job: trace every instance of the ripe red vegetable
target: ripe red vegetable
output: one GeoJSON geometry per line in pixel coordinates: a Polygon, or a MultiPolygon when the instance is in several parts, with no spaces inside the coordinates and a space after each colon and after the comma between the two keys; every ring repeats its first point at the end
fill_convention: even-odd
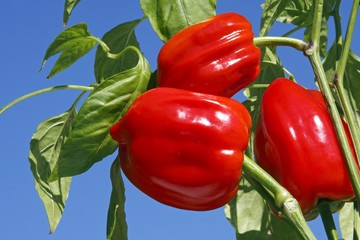
{"type": "MultiPolygon", "coordinates": [[[[307,90],[299,85],[287,79],[282,78],[272,82],[263,95],[260,111],[260,116],[256,131],[254,143],[255,153],[257,163],[268,172],[297,199],[305,215],[311,212],[317,206],[319,199],[338,200],[348,200],[354,198],[354,193],[342,154],[338,144],[334,128],[324,100],[320,92],[315,90],[307,90]]],[[[345,121],[344,123],[349,143],[351,143],[350,136],[345,121]]]]}
{"type": "Polygon", "coordinates": [[[146,194],[158,201],[174,207],[192,210],[208,210],[217,208],[226,204],[236,194],[241,173],[243,158],[243,152],[247,147],[251,122],[250,116],[246,108],[240,103],[232,99],[218,96],[196,93],[180,89],[166,88],[156,88],[143,94],[136,99],[122,119],[111,128],[110,134],[119,144],[120,161],[123,172],[134,185],[146,194]]]}
{"type": "Polygon", "coordinates": [[[227,13],[215,16],[207,20],[191,26],[182,30],[173,36],[162,48],[158,56],[158,85],[161,87],[171,87],[189,90],[198,92],[230,97],[249,84],[257,78],[260,70],[260,58],[261,52],[253,43],[253,36],[252,27],[245,17],[235,13],[227,13]]]}

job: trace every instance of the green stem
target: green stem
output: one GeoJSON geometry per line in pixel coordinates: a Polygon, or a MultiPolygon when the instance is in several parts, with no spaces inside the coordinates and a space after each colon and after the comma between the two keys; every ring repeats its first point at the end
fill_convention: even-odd
{"type": "Polygon", "coordinates": [[[303,26],[300,25],[298,26],[282,35],[282,37],[287,37],[296,32],[304,28],[303,27],[303,26]]]}
{"type": "Polygon", "coordinates": [[[60,86],[56,86],[43,89],[32,92],[22,96],[12,101],[0,109],[0,115],[3,113],[8,109],[18,103],[31,97],[42,94],[47,92],[56,91],[54,90],[73,89],[87,91],[92,91],[93,89],[93,87],[82,86],[78,85],[62,85],[60,86]]]}
{"type": "Polygon", "coordinates": [[[351,150],[338,110],[327,79],[326,74],[323,67],[320,59],[318,43],[319,43],[321,23],[323,6],[323,0],[316,0],[315,5],[315,14],[313,24],[311,37],[309,47],[304,53],[309,59],[316,77],[319,87],[327,104],[329,113],[331,117],[336,133],[339,144],[340,144],[341,150],[346,161],[346,165],[355,193],[357,199],[360,199],[360,178],[357,169],[356,163],[351,150]]]}
{"type": "Polygon", "coordinates": [[[252,178],[259,183],[269,191],[273,194],[275,202],[276,207],[280,209],[283,214],[289,219],[296,228],[299,233],[304,239],[309,240],[314,240],[316,239],[309,227],[301,211],[301,209],[296,199],[291,196],[291,194],[274,179],[265,171],[260,167],[251,159],[246,155],[244,156],[243,169],[244,173],[252,178]]]}
{"type": "Polygon", "coordinates": [[[249,157],[245,155],[244,158],[243,169],[245,173],[253,178],[269,190],[274,196],[275,201],[276,205],[278,208],[282,208],[282,206],[286,199],[291,198],[291,194],[266,172],[251,159],[249,157]]]}
{"type": "Polygon", "coordinates": [[[350,100],[348,96],[344,87],[344,74],[346,67],[347,62],[350,49],[351,42],[354,29],[359,6],[359,0],[354,0],[353,3],[352,10],[350,14],[346,35],[344,44],[342,52],[337,68],[333,83],[334,83],[335,87],[340,99],[344,112],[351,134],[352,139],[355,147],[355,151],[357,156],[358,162],[360,161],[360,135],[358,132],[358,123],[353,110],[351,106],[350,100]]]}
{"type": "Polygon", "coordinates": [[[316,0],[315,2],[315,6],[313,23],[311,37],[309,44],[310,46],[309,50],[315,50],[318,54],[320,50],[318,46],[319,45],[321,30],[322,17],[323,9],[323,0],[316,0]]]}
{"type": "MultiPolygon", "coordinates": [[[[117,60],[118,59],[122,56],[123,56],[125,52],[130,51],[135,51],[138,55],[142,55],[138,48],[134,46],[130,45],[125,48],[119,52],[117,53],[111,53],[110,50],[111,50],[106,43],[101,40],[101,39],[94,37],[93,37],[99,44],[106,55],[109,59],[117,60]]],[[[143,17],[142,19],[144,19],[143,17]]]]}
{"type": "Polygon", "coordinates": [[[343,84],[343,77],[345,70],[349,53],[350,51],[350,47],[355,26],[356,18],[358,12],[359,4],[360,0],[354,0],[353,2],[352,9],[350,15],[346,33],[344,44],[340,60],[338,64],[337,70],[336,73],[338,80],[339,84],[343,84]]]}
{"type": "Polygon", "coordinates": [[[341,149],[346,161],[346,166],[351,179],[352,183],[355,193],[357,199],[360,199],[360,178],[358,174],[356,163],[352,153],[351,149],[347,140],[347,136],[344,129],[339,112],[338,112],[335,101],[328,83],[325,72],[322,65],[320,58],[318,54],[315,54],[308,56],[314,71],[320,89],[328,106],[329,113],[331,117],[337,136],[341,149]]]}
{"type": "Polygon", "coordinates": [[[100,45],[104,52],[109,52],[110,50],[110,49],[104,41],[103,41],[99,38],[94,36],[90,36],[90,38],[94,39],[97,43],[98,41],[99,46],[100,45]]]}
{"type": "Polygon", "coordinates": [[[335,223],[331,212],[330,207],[328,203],[320,203],[318,206],[323,223],[327,236],[329,240],[338,240],[339,238],[338,232],[337,232],[335,223]]]}
{"type": "Polygon", "coordinates": [[[274,199],[274,197],[271,193],[252,177],[247,175],[246,172],[243,172],[243,176],[241,177],[245,177],[248,181],[261,196],[272,209],[276,209],[277,211],[281,211],[280,210],[276,205],[274,199]]]}
{"type": "Polygon", "coordinates": [[[253,84],[249,86],[247,87],[249,88],[266,88],[270,85],[268,84],[253,84]]]}
{"type": "Polygon", "coordinates": [[[336,90],[340,99],[341,105],[343,108],[345,116],[351,135],[351,137],[353,141],[356,154],[358,163],[360,164],[360,136],[358,128],[358,122],[355,116],[354,117],[354,112],[351,106],[351,104],[347,94],[344,87],[337,84],[335,84],[336,90]]]}
{"type": "Polygon", "coordinates": [[[303,50],[307,49],[307,43],[302,40],[294,38],[286,37],[274,37],[268,36],[270,37],[255,37],[253,41],[256,46],[289,46],[294,48],[300,51],[305,51],[303,50]]]}

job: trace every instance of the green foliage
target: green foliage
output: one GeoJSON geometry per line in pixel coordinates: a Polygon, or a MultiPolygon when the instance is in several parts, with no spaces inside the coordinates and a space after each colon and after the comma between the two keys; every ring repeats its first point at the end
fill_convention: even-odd
{"type": "Polygon", "coordinates": [[[184,28],[204,20],[210,17],[215,15],[216,5],[216,0],[176,0],[172,1],[162,0],[140,0],[141,7],[145,15],[149,18],[151,25],[162,41],[166,42],[170,38],[176,33],[184,28]]]}
{"type": "Polygon", "coordinates": [[[359,212],[358,205],[357,201],[356,203],[348,202],[350,203],[345,203],[345,204],[339,215],[340,228],[342,233],[342,239],[346,240],[349,239],[359,239],[360,237],[360,233],[356,230],[360,229],[360,217],[359,212]]]}
{"type": "Polygon", "coordinates": [[[355,54],[356,53],[350,52],[346,67],[344,78],[344,87],[347,94],[350,100],[353,111],[359,128],[359,132],[358,132],[360,135],[360,81],[359,83],[360,75],[360,57],[355,54]]]}
{"type": "Polygon", "coordinates": [[[42,68],[48,59],[56,54],[61,53],[61,54],[48,76],[49,79],[56,74],[64,70],[70,66],[87,53],[96,45],[97,41],[91,34],[88,30],[86,23],[80,23],[67,29],[58,35],[48,48],[46,52],[42,64],[42,68]]]}
{"type": "MultiPolygon", "coordinates": [[[[276,54],[276,49],[274,48],[263,47],[262,52],[261,70],[259,76],[252,86],[244,89],[244,94],[248,99],[242,103],[247,107],[251,115],[253,124],[252,129],[252,133],[254,133],[258,119],[260,107],[261,99],[267,85],[277,78],[285,77],[284,70],[279,58],[276,54]],[[256,85],[260,85],[260,87],[255,87],[256,85]]],[[[247,152],[248,155],[251,156],[253,155],[253,150],[250,145],[250,147],[247,152]]]]}
{"type": "Polygon", "coordinates": [[[296,230],[284,219],[280,219],[279,217],[275,217],[271,212],[271,210],[264,200],[264,199],[253,186],[247,180],[244,176],[241,179],[238,192],[236,196],[225,208],[225,215],[236,230],[236,239],[242,240],[265,239],[276,239],[280,240],[295,239],[302,239],[297,234],[296,230]]]}
{"type": "Polygon", "coordinates": [[[44,122],[40,123],[36,131],[33,135],[30,145],[29,159],[35,182],[36,189],[44,205],[48,218],[50,226],[50,233],[54,232],[62,216],[70,189],[71,177],[60,178],[56,181],[50,183],[46,180],[51,174],[58,160],[62,148],[72,129],[74,119],[77,113],[74,105],[71,109],[64,113],[48,119],[44,122]]]}
{"type": "MultiPolygon", "coordinates": [[[[105,79],[115,74],[135,66],[138,61],[138,56],[136,52],[132,51],[128,51],[123,54],[119,58],[115,59],[110,59],[104,51],[102,47],[98,45],[95,58],[94,71],[96,79],[98,83],[102,82],[105,79]]],[[[143,19],[139,19],[120,24],[109,31],[103,36],[102,41],[110,48],[112,53],[118,53],[124,50],[129,46],[134,46],[139,48],[139,44],[136,38],[135,33],[135,29],[142,20],[143,19]]]]}
{"type": "MultiPolygon", "coordinates": [[[[55,170],[50,177],[50,181],[56,180],[62,177],[78,175],[86,171],[95,163],[114,152],[118,145],[112,139],[109,134],[110,127],[118,121],[125,113],[127,109],[137,96],[146,90],[151,73],[150,67],[138,50],[134,50],[139,54],[139,62],[135,67],[112,76],[105,80],[97,86],[85,101],[74,121],[73,128],[60,154],[55,170]]],[[[129,48],[130,51],[135,48],[129,48]]]]}
{"type": "Polygon", "coordinates": [[[119,162],[120,162],[118,158],[116,158],[113,163],[111,167],[110,175],[112,184],[112,190],[108,212],[107,227],[107,240],[127,240],[127,227],[124,208],[125,202],[125,189],[120,170],[120,166],[119,162]]]}
{"type": "MultiPolygon", "coordinates": [[[[260,36],[266,36],[273,25],[276,21],[288,24],[296,25],[295,32],[301,29],[305,29],[304,36],[304,41],[309,41],[312,27],[312,23],[314,16],[314,1],[306,0],[308,1],[298,0],[287,1],[279,0],[268,0],[262,5],[263,9],[261,24],[260,36]]],[[[324,5],[324,9],[321,27],[320,46],[320,53],[322,57],[326,57],[327,45],[327,39],[328,27],[327,23],[330,16],[334,7],[335,0],[325,1],[324,5]]],[[[289,33],[284,34],[288,35],[289,33]]]]}
{"type": "MultiPolygon", "coordinates": [[[[42,69],[49,58],[61,54],[48,74],[48,79],[69,67],[95,47],[98,42],[94,64],[94,72],[95,78],[94,89],[85,100],[78,113],[75,107],[81,96],[77,99],[72,107],[64,113],[46,120],[40,123],[31,140],[29,158],[36,188],[45,208],[50,226],[50,233],[55,230],[61,218],[69,192],[72,176],[84,173],[96,163],[113,153],[118,146],[111,138],[109,134],[110,127],[122,118],[133,101],[142,93],[151,88],[156,87],[156,69],[152,74],[147,61],[141,52],[139,43],[135,33],[136,28],[146,17],[156,33],[164,43],[179,31],[191,25],[207,19],[216,14],[216,0],[182,0],[168,1],[139,0],[145,17],[119,24],[104,35],[101,40],[90,33],[85,23],[80,23],[66,29],[57,36],[47,49],[42,62],[42,69]]],[[[245,173],[240,182],[238,194],[225,208],[226,216],[235,229],[237,239],[300,239],[294,226],[281,216],[275,217],[270,207],[271,203],[260,191],[245,173]]],[[[316,16],[315,9],[316,1],[306,0],[266,0],[262,5],[263,10],[261,18],[260,37],[268,35],[275,23],[291,24],[294,28],[283,36],[288,36],[297,31],[302,30],[304,34],[304,40],[312,45],[313,20],[316,16]]],[[[324,58],[323,69],[329,82],[336,80],[335,75],[343,48],[339,12],[340,0],[324,1],[320,27],[319,48],[320,56],[324,58]],[[328,24],[333,16],[335,20],[336,39],[328,50],[328,24]]],[[[252,142],[259,115],[260,102],[265,89],[274,79],[285,76],[286,71],[273,46],[262,47],[261,72],[254,84],[243,90],[247,100],[243,103],[251,113],[253,126],[248,148],[245,153],[254,159],[252,142]]],[[[107,227],[107,239],[127,240],[127,226],[125,216],[125,191],[120,170],[119,160],[115,158],[110,173],[112,188],[108,212],[107,227]]],[[[347,62],[344,78],[344,87],[356,120],[360,130],[360,59],[355,53],[350,52],[347,62]]],[[[340,225],[343,239],[353,239],[359,228],[359,215],[356,204],[346,203],[340,214],[340,225]]],[[[65,26],[80,0],[65,0],[63,20],[65,26]]],[[[341,102],[337,97],[338,105],[341,109],[341,102]]]]}
{"type": "Polygon", "coordinates": [[[65,0],[65,2],[63,14],[63,24],[66,25],[73,10],[80,1],[81,0],[65,0]]]}
{"type": "MultiPolygon", "coordinates": [[[[273,216],[263,197],[258,192],[243,176],[240,182],[239,189],[237,196],[226,206],[225,211],[227,217],[236,230],[237,239],[290,239],[300,239],[296,234],[296,230],[284,220],[280,220],[273,216]]],[[[247,107],[251,115],[253,124],[248,148],[245,153],[254,159],[253,143],[253,139],[259,115],[261,99],[267,84],[268,86],[274,79],[285,76],[283,67],[280,60],[277,56],[274,48],[262,47],[262,53],[261,72],[256,81],[249,87],[244,90],[244,95],[249,99],[242,103],[247,107]]]]}
{"type": "Polygon", "coordinates": [[[262,5],[263,10],[260,27],[261,25],[260,32],[259,36],[266,36],[272,26],[279,17],[281,14],[285,9],[287,5],[290,1],[288,0],[268,0],[263,4],[262,5]]]}
{"type": "Polygon", "coordinates": [[[286,6],[277,19],[277,20],[281,22],[290,24],[291,23],[298,26],[307,26],[312,24],[312,17],[313,13],[312,9],[314,1],[308,0],[292,0],[287,3],[286,6]]]}

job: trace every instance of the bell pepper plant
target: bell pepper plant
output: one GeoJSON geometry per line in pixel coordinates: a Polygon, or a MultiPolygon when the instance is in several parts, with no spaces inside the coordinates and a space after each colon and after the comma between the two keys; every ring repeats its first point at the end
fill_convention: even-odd
{"type": "MultiPolygon", "coordinates": [[[[267,0],[250,11],[243,3],[238,10],[214,1],[163,1],[141,0],[139,4],[143,13],[136,19],[118,24],[101,38],[91,34],[86,23],[82,22],[64,29],[47,48],[42,63],[42,68],[52,56],[59,56],[46,78],[51,78],[66,69],[97,46],[94,62],[94,81],[83,85],[66,85],[52,86],[23,95],[0,108],[0,114],[21,101],[43,93],[64,89],[75,89],[81,91],[66,111],[48,119],[39,124],[30,142],[29,160],[37,192],[44,205],[52,234],[60,222],[69,194],[72,177],[84,173],[97,163],[114,153],[110,174],[112,186],[108,214],[106,240],[128,239],[125,213],[125,190],[122,173],[140,190],[157,201],[176,208],[199,211],[210,210],[225,206],[226,217],[234,227],[237,239],[317,239],[306,222],[320,213],[328,238],[332,240],[339,240],[331,211],[340,211],[339,223],[343,239],[360,239],[359,225],[360,173],[358,162],[360,157],[359,102],[360,58],[351,45],[360,0],[354,0],[350,9],[348,1],[299,1],[295,5],[293,1],[267,0]],[[301,64],[290,64],[297,51],[277,53],[280,47],[291,47],[300,52],[299,57],[306,57],[312,67],[311,71],[301,64]],[[162,42],[156,49],[151,35],[138,39],[138,33],[149,34],[148,30],[138,29],[139,25],[152,28],[162,42]],[[253,31],[253,19],[256,9],[261,10],[259,17],[260,28],[253,31]],[[145,57],[142,47],[146,46],[157,54],[145,57]],[[344,8],[349,16],[348,24],[341,17],[344,8]],[[282,24],[292,24],[293,26],[272,30],[282,24]],[[320,91],[306,89],[317,86],[320,91]],[[150,25],[141,25],[147,19],[150,25]],[[342,26],[348,27],[343,35],[342,26]]],[[[73,9],[80,1],[65,1],[64,24],[68,22],[73,9]]],[[[10,37],[4,49],[17,49],[10,37]]],[[[5,130],[11,129],[15,125],[17,131],[21,124],[10,124],[5,130]]],[[[116,13],[116,19],[122,19],[122,14],[116,13]]],[[[119,12],[126,8],[116,7],[119,12]]],[[[148,239],[161,239],[156,236],[148,239]]]]}

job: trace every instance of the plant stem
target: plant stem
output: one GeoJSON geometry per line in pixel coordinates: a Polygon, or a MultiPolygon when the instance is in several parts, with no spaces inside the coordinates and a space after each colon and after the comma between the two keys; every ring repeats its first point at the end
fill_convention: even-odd
{"type": "Polygon", "coordinates": [[[266,88],[270,85],[268,84],[251,84],[253,85],[249,85],[248,88],[266,88]]]}
{"type": "Polygon", "coordinates": [[[339,82],[343,82],[343,77],[345,70],[349,53],[350,49],[351,42],[354,29],[356,20],[356,18],[359,6],[359,0],[354,0],[353,2],[352,9],[350,15],[346,33],[344,44],[340,60],[338,64],[337,70],[336,74],[339,82]]]}
{"type": "Polygon", "coordinates": [[[251,159],[247,156],[245,154],[244,158],[243,169],[245,173],[253,178],[264,186],[272,193],[273,193],[276,205],[278,208],[282,208],[282,206],[286,199],[290,198],[292,197],[290,193],[265,171],[259,166],[251,159]]]}
{"type": "Polygon", "coordinates": [[[315,50],[318,55],[320,50],[319,47],[319,45],[321,29],[322,18],[323,8],[323,0],[316,0],[314,4],[315,4],[314,16],[312,28],[311,38],[309,44],[311,49],[315,50]]]}
{"type": "Polygon", "coordinates": [[[276,205],[274,199],[274,197],[271,193],[252,177],[247,175],[246,172],[243,172],[243,176],[241,177],[245,177],[245,178],[254,188],[261,196],[265,201],[272,209],[276,209],[277,211],[281,211],[280,210],[276,205]]]}
{"type": "Polygon", "coordinates": [[[273,194],[275,202],[276,207],[280,209],[283,214],[287,217],[296,228],[299,233],[304,239],[309,240],[314,240],[316,239],[305,220],[300,207],[296,199],[282,186],[265,171],[259,166],[251,159],[245,155],[243,165],[243,170],[247,177],[251,177],[252,178],[273,194]]]}
{"type": "Polygon", "coordinates": [[[315,73],[318,84],[321,91],[328,106],[329,113],[332,119],[332,120],[341,150],[345,158],[346,162],[346,166],[351,179],[352,183],[355,193],[357,199],[360,199],[360,178],[357,169],[356,163],[351,150],[341,119],[340,115],[337,109],[335,101],[330,88],[328,84],[324,70],[318,54],[315,54],[308,56],[315,73]]]}
{"type": "Polygon", "coordinates": [[[353,109],[351,107],[350,101],[348,96],[346,93],[344,86],[344,74],[346,67],[347,62],[350,49],[351,42],[356,20],[356,18],[359,6],[359,0],[354,0],[353,3],[352,10],[350,14],[346,35],[345,40],[340,59],[338,64],[333,83],[334,83],[335,87],[340,99],[351,134],[352,138],[354,144],[358,162],[360,161],[360,135],[358,131],[358,123],[356,118],[355,118],[353,109]]]}
{"type": "Polygon", "coordinates": [[[304,27],[300,25],[298,26],[282,35],[282,37],[287,37],[296,32],[302,29],[304,27]]]}
{"type": "Polygon", "coordinates": [[[318,44],[320,35],[321,22],[323,5],[323,0],[316,0],[315,15],[313,25],[311,38],[308,50],[304,51],[304,54],[308,56],[309,59],[316,77],[316,80],[327,104],[329,113],[331,117],[341,149],[341,150],[346,161],[346,166],[351,179],[352,185],[354,189],[355,193],[357,199],[360,199],[360,178],[357,169],[356,163],[353,156],[344,128],[342,124],[341,118],[336,106],[335,101],[328,83],[325,72],[320,59],[318,44]]]}
{"type": "Polygon", "coordinates": [[[276,37],[255,37],[253,41],[256,46],[289,46],[294,48],[300,51],[305,51],[303,50],[307,49],[307,43],[302,40],[294,38],[286,37],[278,37],[274,36],[276,37]]]}
{"type": "Polygon", "coordinates": [[[338,233],[336,229],[335,223],[331,212],[330,207],[328,203],[320,203],[318,206],[323,223],[327,236],[329,240],[338,240],[339,238],[338,233]]]}
{"type": "Polygon", "coordinates": [[[42,94],[48,92],[54,91],[56,90],[71,89],[87,91],[92,91],[93,89],[93,87],[82,86],[78,85],[60,85],[62,86],[57,86],[46,88],[29,93],[18,98],[12,101],[0,109],[0,115],[6,111],[8,109],[18,103],[31,97],[42,94]]]}

